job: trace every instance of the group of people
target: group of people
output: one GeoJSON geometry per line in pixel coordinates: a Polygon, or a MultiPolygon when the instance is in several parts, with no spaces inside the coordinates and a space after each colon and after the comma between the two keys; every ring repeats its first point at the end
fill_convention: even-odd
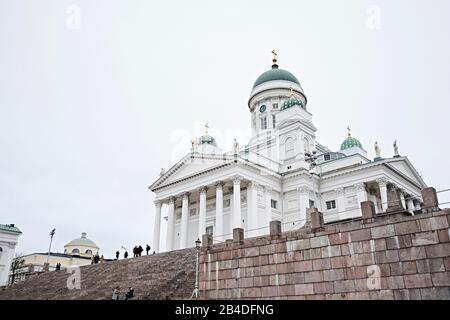
{"type": "MultiPolygon", "coordinates": [[[[129,288],[125,295],[124,299],[126,300],[130,300],[134,299],[134,289],[131,287],[129,287],[129,288]]],[[[120,288],[118,285],[113,291],[112,300],[120,300],[120,288]]]]}
{"type": "Polygon", "coordinates": [[[61,270],[61,263],[57,263],[55,269],[57,271],[61,270]]]}
{"type": "MultiPolygon", "coordinates": [[[[138,257],[142,256],[142,252],[144,251],[143,247],[140,245],[136,245],[133,249],[133,257],[138,257]]],[[[149,254],[151,248],[147,243],[145,251],[148,256],[149,254]]],[[[129,255],[127,250],[124,253],[124,259],[127,259],[129,255]]],[[[116,251],[116,260],[118,260],[120,255],[120,251],[116,251]]],[[[156,254],[155,250],[152,254],[156,254]]]]}
{"type": "Polygon", "coordinates": [[[104,257],[102,254],[100,257],[98,253],[96,253],[96,254],[92,256],[91,263],[92,264],[98,264],[99,262],[102,263],[104,262],[104,257]]]}

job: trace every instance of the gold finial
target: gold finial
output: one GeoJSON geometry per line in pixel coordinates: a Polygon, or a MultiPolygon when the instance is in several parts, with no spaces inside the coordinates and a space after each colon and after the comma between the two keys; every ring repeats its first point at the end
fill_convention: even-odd
{"type": "Polygon", "coordinates": [[[348,133],[348,137],[351,137],[351,131],[349,130],[351,130],[349,126],[347,126],[348,133]]]}
{"type": "Polygon", "coordinates": [[[209,127],[207,123],[206,123],[204,127],[205,127],[205,135],[208,135],[208,131],[209,127]]]}
{"type": "Polygon", "coordinates": [[[277,54],[275,50],[272,50],[273,58],[273,60],[272,60],[275,65],[277,62],[277,54]]]}

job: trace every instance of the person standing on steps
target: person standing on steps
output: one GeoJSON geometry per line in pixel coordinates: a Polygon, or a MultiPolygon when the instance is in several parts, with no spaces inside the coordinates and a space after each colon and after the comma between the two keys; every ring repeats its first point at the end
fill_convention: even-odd
{"type": "Polygon", "coordinates": [[[120,291],[120,287],[118,285],[113,291],[112,300],[119,300],[120,291]]]}
{"type": "Polygon", "coordinates": [[[138,250],[138,255],[139,257],[142,256],[142,253],[144,250],[141,245],[139,245],[138,250]]]}
{"type": "Polygon", "coordinates": [[[134,299],[134,289],[131,287],[129,287],[129,291],[127,292],[125,296],[125,300],[129,300],[134,299]]]}
{"type": "Polygon", "coordinates": [[[128,253],[129,252],[125,251],[124,256],[125,259],[129,258],[128,257],[128,253]]]}
{"type": "Polygon", "coordinates": [[[133,257],[137,257],[138,255],[138,248],[136,244],[135,247],[133,249],[133,257]]]}
{"type": "Polygon", "coordinates": [[[149,252],[151,248],[147,243],[146,248],[146,254],[149,255],[149,252]]]}
{"type": "Polygon", "coordinates": [[[120,252],[118,251],[116,251],[116,260],[120,260],[119,259],[120,252]]]}

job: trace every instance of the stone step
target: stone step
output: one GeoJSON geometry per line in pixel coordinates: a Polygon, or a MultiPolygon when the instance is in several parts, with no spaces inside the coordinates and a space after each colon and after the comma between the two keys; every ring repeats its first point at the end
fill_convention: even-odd
{"type": "Polygon", "coordinates": [[[128,287],[132,286],[135,290],[136,299],[189,299],[195,283],[195,267],[196,253],[195,249],[185,249],[171,252],[107,262],[101,264],[84,266],[80,268],[81,280],[81,290],[68,290],[67,285],[67,280],[70,275],[63,270],[39,274],[29,278],[23,283],[16,284],[10,287],[0,289],[0,299],[62,299],[66,300],[81,299],[111,299],[113,288],[117,286],[121,287],[121,295],[123,299],[128,287]]]}

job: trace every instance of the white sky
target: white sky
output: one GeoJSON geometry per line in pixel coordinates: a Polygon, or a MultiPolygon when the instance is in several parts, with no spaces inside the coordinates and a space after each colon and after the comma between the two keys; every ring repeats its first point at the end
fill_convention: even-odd
{"type": "Polygon", "coordinates": [[[392,141],[397,138],[401,154],[408,156],[428,184],[438,189],[450,188],[448,127],[450,116],[450,2],[446,0],[420,1],[404,0],[376,1],[347,0],[281,1],[167,1],[130,1],[0,0],[0,223],[15,223],[23,232],[18,249],[22,253],[47,252],[50,229],[57,228],[53,251],[63,251],[63,245],[84,232],[99,245],[106,256],[111,257],[120,246],[151,243],[154,211],[153,196],[147,188],[157,177],[161,167],[168,169],[181,155],[189,151],[189,140],[201,133],[203,123],[207,122],[223,149],[230,149],[235,135],[243,146],[250,135],[250,118],[247,102],[252,86],[258,75],[271,67],[271,49],[278,49],[280,67],[289,70],[298,77],[308,98],[308,108],[318,129],[317,140],[336,151],[345,137],[348,124],[373,159],[373,142],[378,140],[384,156],[392,156],[392,141]],[[80,24],[78,30],[76,15],[76,8],[80,9],[80,24]]]}

